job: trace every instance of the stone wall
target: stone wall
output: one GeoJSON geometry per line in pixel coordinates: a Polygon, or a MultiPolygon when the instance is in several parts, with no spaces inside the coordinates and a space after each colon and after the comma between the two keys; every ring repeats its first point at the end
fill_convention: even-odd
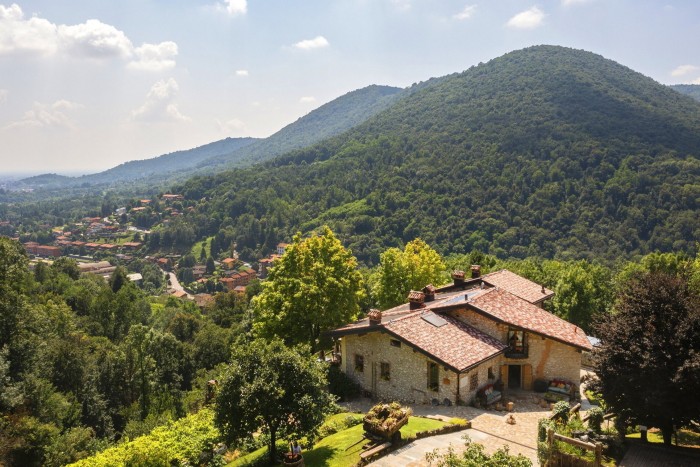
{"type": "Polygon", "coordinates": [[[495,321],[484,316],[470,309],[458,309],[460,310],[450,311],[450,315],[489,335],[503,342],[505,342],[507,326],[500,324],[495,321]]]}
{"type": "Polygon", "coordinates": [[[489,360],[488,360],[477,367],[472,369],[467,372],[460,375],[460,400],[466,404],[470,404],[473,400],[478,390],[487,385],[495,383],[500,378],[500,368],[502,360],[502,355],[499,355],[489,360]],[[471,387],[471,376],[477,373],[477,384],[476,389],[472,390],[471,387]],[[489,378],[488,372],[489,366],[492,370],[494,378],[489,378]]]}
{"type": "Polygon", "coordinates": [[[345,373],[359,383],[364,390],[371,392],[380,400],[396,400],[408,403],[427,403],[436,398],[441,404],[445,398],[456,404],[458,376],[454,371],[447,369],[437,362],[439,371],[438,379],[439,391],[428,390],[428,362],[433,361],[404,342],[398,347],[391,345],[392,336],[378,332],[374,332],[361,335],[350,335],[342,338],[341,349],[343,360],[342,368],[345,373]],[[381,362],[390,363],[390,379],[386,380],[381,378],[381,362]],[[364,369],[361,373],[355,369],[355,353],[364,357],[364,369]],[[373,371],[375,384],[373,388],[373,371]]]}
{"type": "Polygon", "coordinates": [[[541,336],[529,334],[529,356],[527,362],[532,364],[533,374],[533,379],[543,378],[544,379],[563,378],[572,382],[578,386],[580,379],[581,357],[581,351],[573,347],[548,338],[542,338],[541,336]]]}

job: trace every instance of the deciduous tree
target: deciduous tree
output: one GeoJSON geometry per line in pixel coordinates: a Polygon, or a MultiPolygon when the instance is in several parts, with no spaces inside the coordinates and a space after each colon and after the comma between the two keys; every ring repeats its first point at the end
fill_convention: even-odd
{"type": "Polygon", "coordinates": [[[602,345],[595,351],[597,380],[595,385],[613,411],[638,423],[661,428],[665,444],[670,444],[673,427],[700,420],[700,401],[697,396],[700,391],[700,297],[690,289],[685,279],[660,273],[648,273],[630,283],[620,292],[614,313],[606,316],[595,326],[602,345]]]}
{"type": "Polygon", "coordinates": [[[293,436],[298,438],[311,435],[322,422],[333,401],[326,389],[327,382],[320,364],[306,351],[299,352],[285,346],[281,340],[277,339],[269,343],[259,340],[235,350],[217,396],[215,423],[229,442],[250,439],[253,433],[259,431],[270,435],[268,450],[271,464],[275,464],[276,456],[275,442],[281,437],[293,436]]]}
{"type": "Polygon", "coordinates": [[[307,343],[316,351],[318,340],[323,332],[353,320],[359,312],[359,301],[362,295],[362,281],[355,258],[340,242],[328,227],[324,227],[321,234],[304,239],[298,233],[285,253],[270,270],[268,278],[263,284],[263,290],[253,301],[256,314],[255,331],[264,337],[279,336],[288,344],[307,343]]]}

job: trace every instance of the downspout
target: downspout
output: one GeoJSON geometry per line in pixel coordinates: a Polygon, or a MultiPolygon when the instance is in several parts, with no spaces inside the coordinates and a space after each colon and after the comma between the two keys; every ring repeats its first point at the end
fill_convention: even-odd
{"type": "Polygon", "coordinates": [[[457,390],[456,395],[455,406],[459,405],[460,397],[461,376],[461,373],[457,372],[457,390]]]}

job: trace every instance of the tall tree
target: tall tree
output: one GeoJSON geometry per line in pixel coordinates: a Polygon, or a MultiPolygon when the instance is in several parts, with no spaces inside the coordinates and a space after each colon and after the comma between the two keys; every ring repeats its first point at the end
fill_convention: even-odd
{"type": "Polygon", "coordinates": [[[382,253],[379,267],[374,279],[373,291],[376,301],[381,308],[389,308],[404,302],[410,290],[419,290],[429,284],[440,285],[444,278],[446,267],[440,255],[421,239],[418,238],[406,244],[403,251],[397,248],[391,248],[382,253]]]}
{"type": "Polygon", "coordinates": [[[308,343],[313,350],[317,350],[319,337],[324,332],[354,319],[359,311],[359,301],[362,295],[362,280],[355,258],[340,242],[328,227],[324,227],[319,235],[304,239],[298,233],[294,238],[293,242],[271,270],[260,294],[253,301],[256,314],[255,331],[263,337],[280,336],[287,344],[308,343]]]}
{"type": "Polygon", "coordinates": [[[299,352],[285,346],[281,340],[276,339],[269,343],[259,340],[235,350],[232,359],[232,363],[227,370],[217,397],[215,423],[229,443],[251,438],[253,433],[261,430],[270,436],[268,451],[271,465],[276,463],[276,442],[279,437],[293,436],[297,438],[311,435],[322,422],[327,411],[334,403],[326,388],[327,383],[324,372],[319,363],[306,351],[299,352]]]}
{"type": "Polygon", "coordinates": [[[685,279],[661,273],[648,273],[632,281],[619,294],[615,313],[606,316],[595,326],[602,345],[595,351],[597,380],[595,385],[613,411],[638,423],[661,428],[665,444],[670,444],[674,425],[681,426],[692,421],[700,421],[700,401],[697,396],[700,391],[700,296],[691,290],[685,279]]]}

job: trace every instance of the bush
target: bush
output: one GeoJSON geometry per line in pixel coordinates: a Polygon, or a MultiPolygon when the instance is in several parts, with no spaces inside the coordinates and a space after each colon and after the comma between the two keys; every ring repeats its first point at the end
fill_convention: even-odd
{"type": "Polygon", "coordinates": [[[338,397],[340,401],[346,401],[359,396],[361,389],[357,383],[341,371],[339,367],[334,365],[330,365],[328,371],[329,392],[338,397]]]}
{"type": "Polygon", "coordinates": [[[588,412],[588,427],[596,433],[601,433],[601,426],[604,419],[604,412],[600,407],[594,406],[588,412]]]}
{"type": "Polygon", "coordinates": [[[540,379],[536,379],[533,384],[533,388],[535,392],[542,393],[546,392],[548,388],[548,383],[546,380],[540,379]]]}
{"type": "Polygon", "coordinates": [[[561,422],[565,424],[568,422],[569,416],[570,404],[566,401],[559,401],[554,405],[553,412],[553,419],[561,422]]]}

